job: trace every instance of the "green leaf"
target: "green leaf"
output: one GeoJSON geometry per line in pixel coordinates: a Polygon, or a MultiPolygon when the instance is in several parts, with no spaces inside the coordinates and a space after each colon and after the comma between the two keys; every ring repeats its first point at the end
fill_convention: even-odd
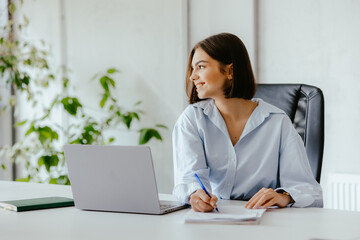
{"type": "Polygon", "coordinates": [[[50,155],[44,155],[46,156],[41,156],[38,160],[38,164],[41,168],[44,164],[47,171],[50,172],[50,168],[53,166],[57,166],[59,162],[59,159],[57,155],[53,155],[49,156],[50,155]]]}
{"type": "Polygon", "coordinates": [[[3,164],[1,164],[2,169],[5,170],[6,170],[6,166],[3,164]]]}
{"type": "Polygon", "coordinates": [[[113,79],[109,78],[108,79],[109,83],[115,88],[115,81],[113,79]]]}
{"type": "Polygon", "coordinates": [[[15,10],[16,12],[16,7],[14,3],[11,3],[8,7],[9,12],[12,14],[14,14],[15,10]]]}
{"type": "Polygon", "coordinates": [[[35,127],[35,131],[38,133],[39,137],[39,141],[43,144],[44,144],[48,141],[52,142],[54,140],[58,140],[58,136],[57,132],[53,131],[50,127],[46,126],[44,127],[39,127],[36,129],[35,127]]]}
{"type": "Polygon", "coordinates": [[[24,24],[26,27],[29,23],[29,19],[24,15],[23,18],[24,24]]]}
{"type": "Polygon", "coordinates": [[[25,136],[26,136],[35,131],[36,131],[36,130],[33,123],[32,124],[28,130],[25,134],[25,136]]]}
{"type": "Polygon", "coordinates": [[[6,67],[1,65],[0,66],[0,73],[4,73],[6,69],[6,67]]]}
{"type": "Polygon", "coordinates": [[[32,60],[30,59],[25,59],[24,61],[23,59],[23,64],[26,65],[31,65],[32,64],[32,60]]]}
{"type": "Polygon", "coordinates": [[[108,100],[109,94],[107,94],[106,91],[103,95],[103,97],[101,101],[100,102],[100,107],[103,108],[107,100],[108,100]]]}
{"type": "Polygon", "coordinates": [[[27,84],[28,86],[30,81],[30,76],[26,74],[24,74],[24,75],[21,79],[21,81],[23,85],[23,86],[21,87],[26,88],[27,84]]]}
{"type": "Polygon", "coordinates": [[[148,128],[144,128],[146,129],[142,129],[138,132],[140,132],[139,143],[141,145],[146,144],[150,139],[154,137],[159,140],[162,141],[162,138],[158,131],[156,129],[148,128]]]}
{"type": "Polygon", "coordinates": [[[84,144],[82,143],[80,138],[78,138],[70,142],[70,144],[84,144]]]}
{"type": "Polygon", "coordinates": [[[113,79],[112,79],[107,76],[104,76],[100,78],[100,83],[105,91],[105,92],[109,92],[110,91],[109,88],[109,84],[113,86],[114,87],[115,87],[115,83],[113,79]]]}
{"type": "Polygon", "coordinates": [[[156,127],[168,129],[168,127],[164,125],[160,124],[157,124],[156,127]]]}
{"type": "Polygon", "coordinates": [[[69,179],[67,175],[62,175],[57,178],[51,178],[49,182],[51,184],[67,185],[70,185],[70,183],[69,179]]]}
{"type": "Polygon", "coordinates": [[[107,70],[107,73],[112,74],[116,72],[118,72],[120,71],[114,68],[111,68],[107,70]]]}
{"type": "Polygon", "coordinates": [[[96,125],[99,125],[95,122],[92,122],[85,126],[82,134],[82,144],[90,144],[94,143],[98,136],[102,134],[97,130],[95,128],[96,125]]]}
{"type": "Polygon", "coordinates": [[[110,143],[114,142],[115,138],[109,138],[108,142],[109,140],[109,144],[110,143]]]}
{"type": "Polygon", "coordinates": [[[139,101],[135,103],[135,106],[137,106],[141,104],[142,102],[143,101],[139,101]]]}
{"type": "Polygon", "coordinates": [[[97,122],[89,122],[83,129],[81,132],[82,132],[81,136],[70,142],[70,144],[92,144],[97,141],[98,136],[101,136],[101,132],[100,131],[96,129],[98,124],[97,122]]]}
{"type": "Polygon", "coordinates": [[[66,89],[67,88],[69,83],[69,79],[67,78],[63,78],[63,87],[66,89]]]}
{"type": "Polygon", "coordinates": [[[131,115],[127,114],[129,115],[122,115],[122,121],[124,122],[128,129],[130,129],[131,123],[133,119],[131,115]]]}
{"type": "Polygon", "coordinates": [[[28,178],[17,178],[16,181],[19,182],[29,182],[30,180],[30,176],[26,177],[28,178]]]}
{"type": "Polygon", "coordinates": [[[57,184],[66,185],[70,185],[70,181],[67,175],[62,175],[58,177],[57,180],[57,184]]]}
{"type": "Polygon", "coordinates": [[[103,88],[105,91],[105,92],[109,92],[109,88],[107,79],[109,78],[106,76],[104,76],[100,78],[100,83],[103,88]]]}
{"type": "Polygon", "coordinates": [[[61,102],[63,105],[65,110],[71,115],[75,116],[77,113],[78,108],[81,108],[82,106],[78,100],[77,98],[66,97],[61,100],[61,102]]]}
{"type": "Polygon", "coordinates": [[[57,184],[57,178],[51,178],[49,182],[49,184],[57,184]]]}
{"type": "Polygon", "coordinates": [[[139,115],[135,112],[133,112],[131,113],[132,117],[133,117],[140,121],[139,115]]]}
{"type": "Polygon", "coordinates": [[[26,120],[24,121],[15,123],[14,126],[14,127],[18,127],[23,125],[28,121],[26,120]]]}

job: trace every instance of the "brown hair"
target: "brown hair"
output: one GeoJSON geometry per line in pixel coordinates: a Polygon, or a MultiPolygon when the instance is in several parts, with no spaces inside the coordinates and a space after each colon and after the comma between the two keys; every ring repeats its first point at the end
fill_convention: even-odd
{"type": "Polygon", "coordinates": [[[186,77],[186,92],[189,99],[189,103],[192,104],[202,100],[198,97],[196,88],[190,78],[192,71],[192,60],[196,49],[200,48],[206,52],[209,56],[220,63],[221,69],[226,65],[233,64],[233,79],[227,89],[224,89],[224,94],[226,98],[236,98],[251,99],[254,95],[256,91],[256,84],[247,50],[242,41],[235,35],[228,33],[222,33],[211,36],[197,43],[191,51],[189,56],[186,77]]]}

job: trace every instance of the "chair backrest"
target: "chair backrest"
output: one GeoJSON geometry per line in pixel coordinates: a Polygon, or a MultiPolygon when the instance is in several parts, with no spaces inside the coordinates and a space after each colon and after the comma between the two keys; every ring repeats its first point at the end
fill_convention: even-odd
{"type": "Polygon", "coordinates": [[[285,111],[285,112],[290,118],[295,128],[303,140],[314,177],[320,184],[320,179],[322,163],[324,142],[324,99],[322,91],[317,87],[301,84],[257,84],[257,91],[255,95],[256,98],[260,98],[269,103],[285,111]]]}

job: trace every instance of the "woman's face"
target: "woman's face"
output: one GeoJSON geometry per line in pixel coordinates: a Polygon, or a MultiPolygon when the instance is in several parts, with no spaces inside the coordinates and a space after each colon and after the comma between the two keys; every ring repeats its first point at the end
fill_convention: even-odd
{"type": "Polygon", "coordinates": [[[229,83],[228,76],[227,72],[229,67],[227,66],[224,73],[221,72],[220,63],[209,56],[205,51],[198,47],[195,51],[192,61],[192,73],[190,79],[195,85],[198,96],[200,99],[211,98],[215,99],[218,98],[224,98],[224,89],[229,83]]]}

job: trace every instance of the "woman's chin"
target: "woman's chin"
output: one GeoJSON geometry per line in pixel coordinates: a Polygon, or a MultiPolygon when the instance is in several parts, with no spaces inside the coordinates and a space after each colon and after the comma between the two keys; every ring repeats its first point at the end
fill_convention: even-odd
{"type": "Polygon", "coordinates": [[[207,97],[202,94],[199,94],[198,92],[198,98],[201,99],[206,99],[207,97]]]}

